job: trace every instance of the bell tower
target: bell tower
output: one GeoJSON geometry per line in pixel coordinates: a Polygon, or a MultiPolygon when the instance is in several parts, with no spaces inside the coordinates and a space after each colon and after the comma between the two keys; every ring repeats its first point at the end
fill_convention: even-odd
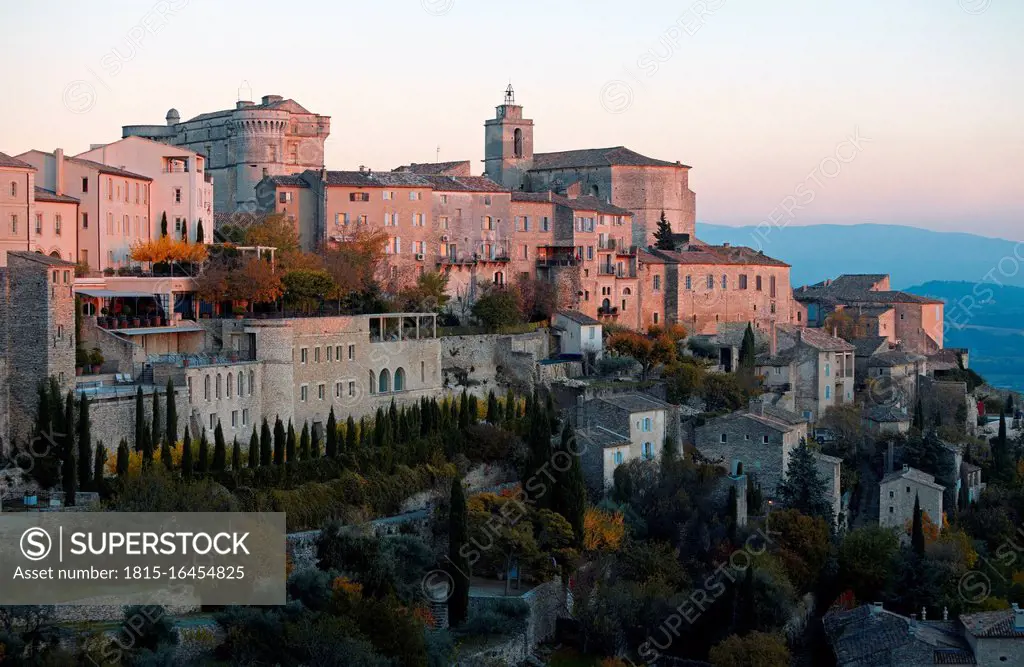
{"type": "Polygon", "coordinates": [[[511,82],[505,91],[503,104],[496,108],[495,118],[485,121],[485,175],[509,189],[518,190],[524,187],[526,179],[526,173],[533,165],[533,120],[523,118],[521,105],[515,103],[514,91],[511,82]]]}

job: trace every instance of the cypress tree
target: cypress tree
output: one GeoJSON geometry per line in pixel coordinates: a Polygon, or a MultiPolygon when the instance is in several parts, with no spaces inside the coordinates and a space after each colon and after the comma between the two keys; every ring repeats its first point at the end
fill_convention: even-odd
{"type": "Polygon", "coordinates": [[[209,445],[205,430],[205,428],[201,433],[198,450],[198,464],[197,468],[199,473],[204,475],[209,472],[209,445]]]}
{"type": "Polygon", "coordinates": [[[358,447],[358,435],[356,426],[353,416],[349,415],[346,421],[345,446],[345,451],[350,454],[354,454],[358,447]]]}
{"type": "Polygon", "coordinates": [[[167,440],[163,440],[161,446],[161,459],[166,470],[169,472],[173,470],[173,456],[171,447],[167,440]]]}
{"type": "Polygon", "coordinates": [[[548,418],[550,427],[549,434],[554,435],[558,433],[560,420],[559,419],[558,413],[555,407],[552,394],[549,392],[546,397],[545,408],[545,412],[548,418]]]}
{"type": "Polygon", "coordinates": [[[97,445],[95,452],[92,482],[91,488],[95,491],[100,491],[102,487],[105,476],[105,465],[107,458],[105,447],[101,440],[97,445]]]}
{"type": "Polygon", "coordinates": [[[203,224],[202,219],[199,219],[197,224],[196,239],[196,243],[204,243],[205,239],[203,224]]]}
{"type": "Polygon", "coordinates": [[[168,224],[166,211],[164,211],[161,216],[160,229],[162,238],[168,236],[168,224]]]}
{"type": "Polygon", "coordinates": [[[1012,393],[1008,393],[1006,402],[1005,413],[1013,417],[1014,413],[1014,398],[1012,393]]]}
{"type": "Polygon", "coordinates": [[[378,408],[374,419],[373,436],[373,443],[375,448],[383,447],[385,439],[385,435],[388,431],[390,427],[386,424],[386,414],[382,408],[378,408]]]}
{"type": "Polygon", "coordinates": [[[248,459],[248,469],[256,469],[259,465],[259,459],[260,447],[259,438],[257,434],[256,426],[254,425],[251,437],[249,442],[248,459]]]}
{"type": "Polygon", "coordinates": [[[512,389],[509,389],[506,394],[505,407],[505,420],[510,421],[514,420],[516,416],[516,400],[512,389]]]}
{"type": "Polygon", "coordinates": [[[191,436],[190,435],[190,429],[186,427],[184,430],[183,448],[181,462],[181,471],[183,479],[187,480],[192,478],[194,470],[191,436]]]}
{"type": "Polygon", "coordinates": [[[166,439],[172,448],[176,448],[178,435],[177,428],[178,417],[177,417],[175,391],[170,377],[167,382],[166,393],[166,439]]]}
{"type": "Polygon", "coordinates": [[[278,416],[275,421],[274,429],[273,456],[274,465],[283,465],[285,456],[286,436],[284,425],[278,416]]]}
{"type": "Polygon", "coordinates": [[[315,426],[310,429],[310,459],[319,459],[321,455],[322,428],[315,426]]]}
{"type": "Polygon", "coordinates": [[[338,453],[338,447],[337,449],[338,440],[337,425],[333,407],[330,411],[327,424],[326,441],[326,456],[332,459],[337,457],[338,453]]]}
{"type": "Polygon", "coordinates": [[[364,451],[370,447],[370,434],[368,430],[368,423],[366,417],[361,417],[359,424],[359,448],[364,451]]]}
{"type": "Polygon", "coordinates": [[[62,489],[64,493],[65,505],[73,507],[76,503],[76,495],[78,487],[75,438],[74,401],[73,392],[69,391],[66,396],[64,416],[65,432],[63,437],[62,458],[62,489]]]}
{"type": "Polygon", "coordinates": [[[486,421],[491,424],[497,424],[500,420],[500,414],[498,402],[493,390],[488,393],[487,411],[486,416],[486,421]]]}
{"type": "Polygon", "coordinates": [[[293,463],[297,461],[296,450],[296,434],[291,420],[289,420],[287,428],[286,449],[286,455],[285,460],[289,463],[293,463]]]}
{"type": "Polygon", "coordinates": [[[142,451],[143,465],[147,466],[152,463],[154,455],[153,444],[151,440],[151,432],[148,423],[144,425],[144,428],[142,434],[143,439],[142,444],[142,451]]]}
{"type": "Polygon", "coordinates": [[[739,365],[742,372],[748,375],[753,375],[755,363],[756,349],[756,345],[753,331],[750,322],[748,322],[742,340],[739,355],[739,365]]]}
{"type": "Polygon", "coordinates": [[[566,503],[564,515],[574,530],[577,547],[582,547],[585,534],[585,520],[587,501],[587,492],[579,454],[576,450],[574,437],[564,449],[571,458],[570,467],[565,476],[567,490],[565,494],[566,503]]]}
{"type": "Polygon", "coordinates": [[[123,478],[128,474],[129,466],[129,451],[127,443],[123,438],[119,444],[117,452],[116,469],[117,475],[119,478],[123,478]]]}
{"type": "Polygon", "coordinates": [[[468,526],[466,500],[461,480],[456,476],[452,482],[450,501],[449,524],[449,567],[453,585],[452,593],[448,600],[449,625],[454,627],[465,621],[467,616],[469,597],[469,578],[470,564],[468,558],[464,555],[465,547],[468,541],[468,526]]]}
{"type": "Polygon", "coordinates": [[[83,395],[80,401],[79,407],[77,441],[78,447],[78,478],[80,486],[85,492],[94,490],[91,466],[93,462],[93,457],[91,441],[91,428],[89,412],[89,401],[87,396],[83,395]]]}
{"type": "Polygon", "coordinates": [[[391,431],[391,437],[390,442],[394,443],[398,441],[399,437],[398,426],[399,428],[397,411],[394,399],[392,397],[388,411],[388,420],[391,431]]]}
{"type": "Polygon", "coordinates": [[[468,427],[470,422],[469,413],[469,405],[468,396],[466,390],[464,389],[461,395],[459,403],[459,415],[458,424],[460,429],[464,429],[468,427]]]}
{"type": "Polygon", "coordinates": [[[479,416],[478,412],[479,410],[478,399],[474,394],[469,397],[468,404],[469,422],[472,426],[479,422],[479,416]]]}
{"type": "Polygon", "coordinates": [[[916,406],[913,417],[912,426],[920,432],[924,432],[924,426],[923,405],[920,396],[916,402],[916,406]]]}
{"type": "Polygon", "coordinates": [[[305,421],[299,439],[299,460],[305,461],[310,459],[311,455],[311,451],[310,434],[308,426],[308,422],[305,421]]]}
{"type": "Polygon", "coordinates": [[[918,556],[923,556],[925,552],[925,538],[923,528],[923,518],[919,500],[919,495],[915,495],[915,503],[913,513],[912,533],[911,538],[913,552],[918,556]]]}
{"type": "Polygon", "coordinates": [[[226,443],[220,421],[218,421],[214,435],[215,440],[214,447],[214,451],[212,469],[215,473],[222,473],[226,470],[227,460],[226,443]]]}
{"type": "Polygon", "coordinates": [[[152,397],[152,412],[151,435],[151,442],[154,449],[159,446],[161,439],[161,434],[166,429],[161,429],[160,418],[160,411],[159,400],[160,398],[159,391],[154,390],[152,397]]]}
{"type": "Polygon", "coordinates": [[[135,410],[135,441],[134,443],[135,451],[141,451],[144,443],[144,434],[146,431],[144,404],[142,388],[138,387],[136,395],[135,410]]]}
{"type": "Polygon", "coordinates": [[[233,437],[232,458],[232,463],[231,468],[233,473],[236,473],[242,469],[242,457],[241,446],[238,440],[237,436],[233,437]]]}
{"type": "Polygon", "coordinates": [[[260,444],[259,451],[260,455],[259,466],[269,466],[272,462],[272,451],[273,447],[270,427],[265,417],[262,422],[260,437],[260,444]]]}

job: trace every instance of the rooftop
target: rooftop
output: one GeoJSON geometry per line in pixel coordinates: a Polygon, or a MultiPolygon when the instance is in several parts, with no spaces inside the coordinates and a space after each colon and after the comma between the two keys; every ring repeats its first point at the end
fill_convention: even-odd
{"type": "Polygon", "coordinates": [[[561,310],[556,313],[581,325],[600,325],[601,322],[585,314],[578,311],[566,310],[561,310]]]}
{"type": "Polygon", "coordinates": [[[671,251],[649,248],[640,252],[638,261],[649,264],[731,265],[756,265],[786,267],[791,266],[786,263],[768,256],[761,251],[756,251],[749,247],[741,246],[724,245],[718,246],[690,243],[680,251],[671,251]]]}
{"type": "Polygon", "coordinates": [[[883,352],[870,356],[867,362],[868,367],[893,367],[923,362],[927,360],[926,356],[904,351],[895,350],[883,352]]]}
{"type": "Polygon", "coordinates": [[[0,152],[0,168],[6,168],[23,169],[36,170],[33,166],[26,162],[2,152],[0,152]]]}
{"type": "Polygon", "coordinates": [[[413,163],[397,167],[391,171],[398,172],[406,172],[424,175],[443,175],[447,172],[455,170],[460,170],[464,169],[468,171],[470,167],[470,161],[454,161],[430,163],[413,163]]]}
{"type": "Polygon", "coordinates": [[[958,633],[942,622],[917,621],[870,605],[863,605],[852,610],[827,613],[823,619],[824,628],[837,658],[837,664],[843,667],[871,667],[936,664],[974,664],[973,654],[967,641],[958,633]]]}
{"type": "Polygon", "coordinates": [[[1015,628],[1015,613],[1024,615],[1024,611],[1009,610],[982,612],[971,614],[961,615],[960,619],[966,630],[976,637],[991,638],[1015,638],[1024,639],[1024,629],[1015,628]]]}
{"type": "Polygon", "coordinates": [[[282,186],[299,187],[308,188],[309,184],[298,174],[294,174],[290,175],[271,176],[270,181],[275,185],[282,186]]]}
{"type": "Polygon", "coordinates": [[[855,356],[870,356],[876,354],[884,347],[884,351],[888,351],[888,339],[884,337],[868,337],[855,339],[851,341],[855,349],[855,356]]]}
{"type": "Polygon", "coordinates": [[[596,148],[544,153],[535,153],[531,170],[549,170],[587,167],[640,166],[673,167],[691,168],[678,162],[671,162],[652,158],[642,155],[622,146],[607,148],[596,148]]]}
{"type": "Polygon", "coordinates": [[[74,267],[76,264],[61,259],[40,253],[27,251],[7,251],[8,257],[12,256],[50,266],[59,267],[74,267]]]}
{"type": "Polygon", "coordinates": [[[54,192],[50,190],[36,186],[35,187],[34,197],[35,201],[53,202],[60,203],[80,203],[79,199],[66,195],[58,195],[54,192]]]}
{"type": "Polygon", "coordinates": [[[601,426],[596,426],[591,428],[582,428],[576,431],[576,437],[582,440],[586,445],[594,445],[601,448],[615,447],[630,444],[630,437],[617,433],[601,426]]]}
{"type": "MultiPolygon", "coordinates": [[[[841,338],[833,336],[822,329],[798,327],[796,331],[799,340],[803,343],[821,351],[832,352],[847,352],[855,350],[855,346],[841,338]]],[[[785,329],[789,325],[780,325],[779,329],[785,329]]]]}
{"type": "Polygon", "coordinates": [[[910,422],[911,418],[910,414],[904,410],[900,410],[888,405],[875,405],[866,411],[866,418],[877,423],[893,423],[910,422]]]}
{"type": "Polygon", "coordinates": [[[668,410],[676,408],[671,404],[649,395],[637,392],[627,392],[629,393],[615,394],[595,399],[632,413],[663,409],[668,410]]]}
{"type": "Polygon", "coordinates": [[[266,104],[253,104],[240,109],[235,108],[211,112],[200,114],[184,122],[192,122],[206,120],[223,116],[227,116],[232,114],[239,110],[267,110],[286,111],[297,114],[314,115],[292,99],[275,99],[266,104]]]}
{"type": "Polygon", "coordinates": [[[888,473],[879,483],[881,485],[889,484],[893,482],[904,480],[912,481],[937,490],[944,491],[945,487],[935,482],[934,476],[914,468],[906,467],[906,468],[888,473]]]}
{"type": "Polygon", "coordinates": [[[829,303],[854,303],[878,305],[900,303],[941,304],[941,300],[924,297],[896,290],[877,290],[877,285],[889,277],[884,274],[845,274],[833,279],[794,289],[794,298],[800,301],[819,301],[829,303]]]}

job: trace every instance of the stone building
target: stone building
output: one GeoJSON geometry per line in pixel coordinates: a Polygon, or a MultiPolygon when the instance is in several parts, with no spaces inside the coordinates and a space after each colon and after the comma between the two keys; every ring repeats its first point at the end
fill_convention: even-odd
{"type": "Polygon", "coordinates": [[[288,175],[310,169],[319,170],[324,168],[324,144],[330,133],[330,117],[312,113],[293,100],[277,95],[264,95],[260,103],[244,100],[237,101],[235,108],[201,114],[185,121],[181,120],[179,112],[172,108],[167,112],[165,125],[129,125],[122,128],[122,137],[136,136],[185,148],[206,158],[206,168],[212,179],[214,190],[213,208],[216,213],[251,212],[270,203],[258,201],[256,185],[266,176],[288,175]]]}
{"type": "Polygon", "coordinates": [[[75,265],[63,260],[38,253],[22,251],[8,251],[6,268],[0,269],[0,357],[4,362],[0,367],[0,406],[6,408],[6,418],[0,418],[0,437],[8,449],[12,438],[26,444],[36,416],[38,398],[36,388],[51,376],[57,380],[62,394],[72,389],[75,381],[75,324],[73,286],[75,265]]]}
{"type": "Polygon", "coordinates": [[[929,519],[941,530],[942,525],[944,487],[936,482],[934,476],[904,465],[902,469],[888,474],[879,482],[879,526],[896,529],[902,538],[910,539],[905,533],[905,528],[913,519],[915,500],[919,500],[921,510],[927,514],[929,519]]]}
{"type": "Polygon", "coordinates": [[[873,355],[866,360],[866,395],[869,403],[890,405],[898,409],[913,409],[916,404],[919,378],[927,373],[927,359],[922,355],[897,350],[881,352],[873,355]]]}
{"type": "Polygon", "coordinates": [[[882,336],[902,349],[924,355],[933,353],[943,347],[943,319],[944,303],[939,300],[890,289],[889,276],[884,274],[845,274],[836,278],[794,290],[794,298],[807,307],[807,326],[822,326],[829,315],[838,310],[845,311],[856,330],[857,337],[882,336]]]}
{"type": "Polygon", "coordinates": [[[962,615],[960,620],[964,628],[964,634],[971,648],[978,666],[983,667],[1002,665],[1024,664],[1024,611],[1015,602],[1011,609],[962,615]]]}
{"type": "Polygon", "coordinates": [[[764,387],[774,403],[798,413],[811,423],[818,421],[829,407],[853,402],[854,394],[854,346],[844,340],[813,329],[779,325],[774,334],[779,353],[758,356],[754,372],[764,377],[764,387]]]}
{"type": "Polygon", "coordinates": [[[209,243],[213,240],[214,225],[213,208],[213,176],[206,168],[207,159],[201,154],[183,147],[173,147],[141,137],[133,136],[101,146],[96,146],[76,157],[146,175],[153,179],[150,188],[151,206],[153,221],[150,231],[152,239],[162,236],[162,220],[167,217],[167,236],[196,243],[201,228],[204,242],[209,243]]]}
{"type": "Polygon", "coordinates": [[[511,85],[506,89],[504,103],[496,107],[495,117],[485,122],[485,174],[508,189],[532,192],[552,191],[565,194],[568,188],[576,186],[581,194],[590,195],[635,214],[629,245],[644,247],[652,243],[657,221],[663,211],[675,231],[695,235],[695,195],[688,185],[689,165],[646,157],[621,146],[546,153],[534,153],[533,121],[523,117],[523,106],[516,104],[511,85]]]}
{"type": "Polygon", "coordinates": [[[77,234],[77,262],[88,265],[93,270],[115,269],[129,264],[130,249],[133,243],[152,239],[153,219],[150,192],[153,179],[146,175],[79,157],[66,157],[61,149],[57,149],[52,153],[33,150],[17,156],[36,169],[35,185],[51,192],[57,197],[73,197],[78,199],[78,219],[65,221],[66,233],[77,234]]]}
{"type": "Polygon", "coordinates": [[[560,343],[559,350],[561,354],[578,355],[587,357],[590,363],[600,360],[603,354],[603,335],[601,322],[577,311],[557,311],[552,318],[552,331],[558,335],[560,343]]]}
{"type": "Polygon", "coordinates": [[[657,460],[667,439],[674,442],[678,452],[681,432],[678,407],[643,393],[629,392],[592,399],[577,406],[575,417],[576,435],[580,440],[581,460],[588,487],[601,491],[612,484],[615,467],[634,459],[657,460]]]}

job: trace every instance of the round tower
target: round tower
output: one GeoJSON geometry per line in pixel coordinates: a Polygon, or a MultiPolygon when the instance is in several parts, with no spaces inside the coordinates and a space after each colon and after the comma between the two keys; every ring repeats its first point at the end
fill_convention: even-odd
{"type": "Polygon", "coordinates": [[[255,107],[235,109],[231,123],[232,153],[235,159],[234,184],[235,200],[233,206],[256,205],[256,185],[267,175],[279,175],[285,173],[284,139],[288,129],[289,115],[287,111],[268,110],[255,107]]]}
{"type": "Polygon", "coordinates": [[[175,108],[171,108],[167,113],[165,118],[167,126],[174,126],[180,122],[180,114],[175,108]]]}

